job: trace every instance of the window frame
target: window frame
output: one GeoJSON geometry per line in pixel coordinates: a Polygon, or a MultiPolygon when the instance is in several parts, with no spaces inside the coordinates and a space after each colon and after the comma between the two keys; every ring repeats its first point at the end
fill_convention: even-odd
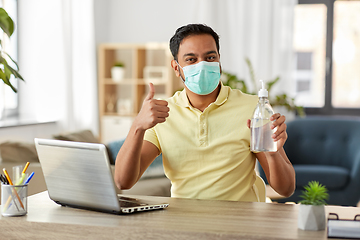
{"type": "Polygon", "coordinates": [[[333,43],[334,21],[334,5],[336,0],[298,0],[298,4],[324,4],[327,8],[326,31],[326,58],[325,81],[325,99],[324,106],[320,108],[316,107],[304,107],[305,115],[333,115],[356,116],[360,116],[360,108],[336,108],[332,106],[332,88],[333,50],[333,43]]]}

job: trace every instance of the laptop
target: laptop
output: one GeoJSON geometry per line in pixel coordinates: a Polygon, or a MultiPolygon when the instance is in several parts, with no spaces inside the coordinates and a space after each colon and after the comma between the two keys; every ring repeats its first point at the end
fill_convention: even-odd
{"type": "Polygon", "coordinates": [[[115,185],[106,148],[103,144],[75,142],[70,141],[43,139],[35,138],[35,144],[47,187],[50,199],[63,206],[71,207],[117,214],[130,213],[167,208],[169,203],[161,203],[145,201],[135,198],[131,198],[117,194],[115,185]]]}

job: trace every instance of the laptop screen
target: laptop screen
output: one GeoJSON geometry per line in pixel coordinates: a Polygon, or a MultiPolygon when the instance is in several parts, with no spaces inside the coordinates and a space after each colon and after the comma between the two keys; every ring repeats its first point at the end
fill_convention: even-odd
{"type": "Polygon", "coordinates": [[[59,204],[76,206],[94,209],[101,209],[111,211],[120,211],[120,208],[106,148],[103,144],[73,142],[57,140],[39,139],[35,139],[35,143],[50,198],[59,204]]]}

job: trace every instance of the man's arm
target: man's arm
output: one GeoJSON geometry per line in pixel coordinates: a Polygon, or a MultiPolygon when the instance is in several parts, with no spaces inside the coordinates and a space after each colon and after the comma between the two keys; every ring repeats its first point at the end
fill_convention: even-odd
{"type": "MultiPolygon", "coordinates": [[[[273,124],[272,128],[277,127],[277,131],[273,134],[273,138],[277,143],[278,152],[265,152],[255,153],[255,154],[265,173],[268,181],[270,185],[275,191],[284,196],[288,197],[292,195],[295,190],[296,185],[295,174],[294,169],[283,148],[283,146],[287,138],[285,119],[285,116],[281,116],[278,112],[271,117],[271,120],[276,120],[273,124]]],[[[248,120],[248,126],[250,126],[250,120],[248,120]]]]}
{"type": "Polygon", "coordinates": [[[114,180],[118,188],[123,189],[130,189],[140,178],[153,161],[160,153],[157,147],[151,143],[143,140],[144,138],[145,131],[155,126],[156,124],[164,122],[169,115],[169,109],[166,101],[153,99],[154,93],[154,87],[151,82],[149,85],[150,89],[149,93],[145,99],[142,107],[138,115],[135,119],[132,125],[124,143],[121,148],[116,158],[114,180]]]}

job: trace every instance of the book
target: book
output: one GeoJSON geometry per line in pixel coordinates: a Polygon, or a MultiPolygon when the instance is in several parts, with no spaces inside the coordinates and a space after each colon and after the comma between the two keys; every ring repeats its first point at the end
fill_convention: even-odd
{"type": "Polygon", "coordinates": [[[334,219],[330,219],[329,218],[327,227],[328,229],[328,238],[345,238],[360,239],[360,221],[354,220],[344,220],[334,219]]]}

